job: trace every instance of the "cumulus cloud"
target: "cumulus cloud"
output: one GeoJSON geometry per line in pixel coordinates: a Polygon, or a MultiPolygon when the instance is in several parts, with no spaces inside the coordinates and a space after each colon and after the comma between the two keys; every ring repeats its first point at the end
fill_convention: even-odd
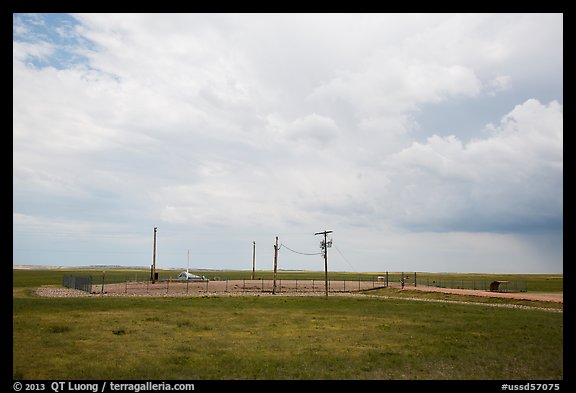
{"type": "Polygon", "coordinates": [[[430,63],[423,64],[407,62],[394,58],[392,60],[374,61],[367,69],[354,72],[344,72],[325,84],[317,88],[308,98],[312,101],[320,101],[326,105],[331,105],[333,100],[342,100],[352,110],[354,115],[363,118],[373,116],[380,113],[387,113],[394,114],[416,109],[418,104],[441,101],[449,97],[460,95],[476,95],[480,89],[480,82],[472,70],[461,65],[446,66],[430,63]]]}
{"type": "MultiPolygon", "coordinates": [[[[377,233],[385,233],[405,245],[410,237],[393,231],[419,234],[427,243],[433,240],[422,232],[450,234],[463,231],[467,242],[475,232],[524,233],[532,229],[558,230],[562,223],[563,122],[561,89],[540,90],[537,86],[561,86],[561,15],[415,15],[275,14],[83,14],[70,16],[14,16],[13,79],[14,226],[21,228],[53,221],[83,227],[108,228],[121,219],[127,230],[158,224],[179,229],[234,228],[243,232],[314,232],[329,224],[361,243],[366,239],[377,242],[377,233]],[[444,115],[437,129],[428,129],[418,116],[454,104],[476,103],[484,128],[459,130],[453,121],[457,114],[444,115]],[[550,27],[529,46],[525,36],[543,23],[550,27]]],[[[505,237],[494,247],[500,250],[509,238],[505,237]]]]}
{"type": "Polygon", "coordinates": [[[403,212],[394,217],[400,224],[430,229],[479,231],[494,230],[537,230],[550,227],[560,229],[562,224],[563,150],[563,122],[562,105],[555,101],[545,105],[531,98],[515,108],[501,120],[498,125],[488,124],[487,129],[491,134],[486,138],[464,143],[454,136],[444,137],[432,136],[424,143],[415,142],[409,147],[393,155],[385,163],[390,181],[387,192],[392,197],[385,199],[396,203],[396,212],[403,212]]]}
{"type": "Polygon", "coordinates": [[[511,80],[510,76],[506,75],[498,75],[487,83],[485,89],[489,95],[494,96],[499,93],[508,90],[511,86],[511,80]]]}

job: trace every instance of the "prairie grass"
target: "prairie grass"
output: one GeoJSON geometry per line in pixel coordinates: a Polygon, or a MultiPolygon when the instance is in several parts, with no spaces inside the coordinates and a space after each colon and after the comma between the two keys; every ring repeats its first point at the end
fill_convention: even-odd
{"type": "Polygon", "coordinates": [[[475,305],[417,302],[404,299],[383,299],[363,297],[262,297],[128,298],[119,297],[47,299],[30,296],[16,296],[13,300],[13,376],[23,379],[367,379],[563,379],[563,317],[561,313],[487,307],[475,305]]]}

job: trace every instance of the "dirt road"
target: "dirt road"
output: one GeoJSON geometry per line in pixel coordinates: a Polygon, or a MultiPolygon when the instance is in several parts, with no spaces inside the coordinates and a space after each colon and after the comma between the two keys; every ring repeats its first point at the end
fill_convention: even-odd
{"type": "Polygon", "coordinates": [[[484,291],[476,290],[456,289],[420,286],[416,287],[406,287],[406,290],[411,290],[428,291],[448,293],[487,297],[520,299],[525,300],[542,301],[546,301],[563,303],[563,293],[557,294],[545,294],[521,292],[517,293],[507,293],[484,291]]]}

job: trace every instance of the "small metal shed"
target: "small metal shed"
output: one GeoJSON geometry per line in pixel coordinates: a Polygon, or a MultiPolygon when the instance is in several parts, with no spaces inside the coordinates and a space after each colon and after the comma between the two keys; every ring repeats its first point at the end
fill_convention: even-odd
{"type": "Polygon", "coordinates": [[[494,281],[490,283],[490,291],[497,292],[501,290],[500,287],[501,283],[502,284],[508,285],[509,281],[494,281]]]}

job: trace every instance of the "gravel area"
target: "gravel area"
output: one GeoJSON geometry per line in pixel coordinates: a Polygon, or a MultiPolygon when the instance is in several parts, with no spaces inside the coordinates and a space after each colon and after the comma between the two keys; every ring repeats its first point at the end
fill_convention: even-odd
{"type": "Polygon", "coordinates": [[[68,288],[50,287],[40,287],[35,290],[36,295],[44,297],[89,297],[92,295],[87,292],[75,289],[68,288]]]}
{"type": "MultiPolygon", "coordinates": [[[[158,292],[138,291],[128,291],[125,284],[110,284],[105,287],[104,293],[95,290],[92,294],[80,290],[55,287],[39,287],[36,291],[37,296],[50,297],[98,297],[121,296],[140,297],[144,296],[181,297],[244,296],[264,297],[269,296],[326,296],[322,288],[317,288],[313,291],[306,291],[302,286],[300,291],[288,290],[274,294],[270,291],[246,291],[240,290],[238,285],[230,285],[228,291],[192,291],[188,292],[163,290],[158,292]]],[[[562,313],[563,309],[527,306],[523,305],[487,303],[434,299],[427,299],[412,297],[400,297],[381,295],[372,295],[365,293],[356,293],[348,291],[329,292],[329,297],[340,296],[359,296],[383,299],[395,299],[411,301],[420,301],[440,303],[465,304],[493,307],[548,311],[562,313]]],[[[447,289],[445,288],[419,287],[405,290],[413,290],[432,291],[480,296],[501,297],[529,300],[539,300],[559,302],[563,302],[563,295],[545,295],[539,294],[531,295],[524,293],[498,293],[482,291],[447,289]]]]}

